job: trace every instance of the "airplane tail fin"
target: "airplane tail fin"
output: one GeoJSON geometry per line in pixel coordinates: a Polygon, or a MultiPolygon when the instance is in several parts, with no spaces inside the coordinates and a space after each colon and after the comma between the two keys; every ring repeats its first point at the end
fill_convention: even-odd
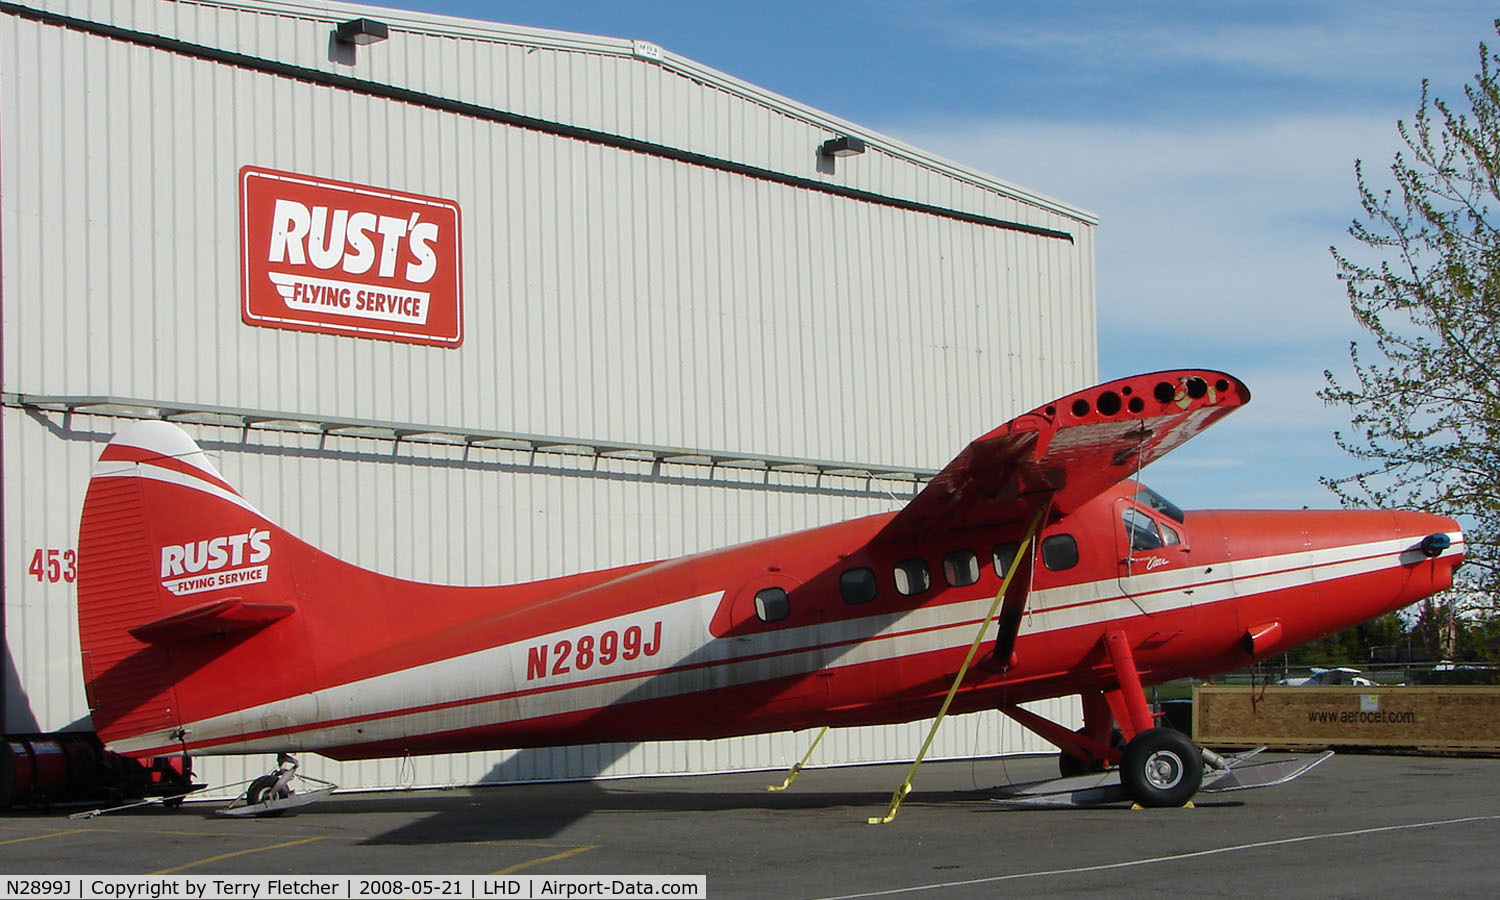
{"type": "Polygon", "coordinates": [[[288,566],[277,566],[276,549],[294,539],[268,520],[225,481],[195,442],[184,431],[166,422],[146,421],[127,426],[107,445],[93,471],[82,513],[79,537],[78,620],[86,691],[95,729],[110,748],[133,756],[167,753],[184,742],[184,725],[196,716],[236,706],[248,693],[281,689],[266,682],[294,679],[303,650],[294,627],[271,627],[285,618],[295,623],[298,591],[288,566]]]}

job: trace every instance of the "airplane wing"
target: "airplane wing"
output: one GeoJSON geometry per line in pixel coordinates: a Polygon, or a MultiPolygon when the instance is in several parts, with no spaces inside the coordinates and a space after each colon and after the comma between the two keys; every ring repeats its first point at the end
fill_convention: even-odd
{"type": "Polygon", "coordinates": [[[1067,396],[1022,415],[973,441],[884,527],[881,538],[903,539],[966,528],[1014,529],[1019,540],[1036,509],[1049,507],[1052,520],[1073,510],[1176,447],[1249,401],[1249,391],[1241,382],[1224,373],[1205,370],[1179,370],[1135,376],[1099,385],[1067,396]]]}
{"type": "MultiPolygon", "coordinates": [[[[1223,373],[1204,370],[1181,370],[1134,376],[1080,391],[1024,414],[972,442],[882,529],[876,540],[907,540],[958,529],[987,528],[993,540],[1022,540],[1040,510],[1052,520],[1074,510],[1249,401],[1249,391],[1241,382],[1223,373]]],[[[1029,592],[1037,545],[1033,541],[1008,585],[998,615],[998,635],[986,658],[1002,668],[1009,666],[1029,592]]]]}

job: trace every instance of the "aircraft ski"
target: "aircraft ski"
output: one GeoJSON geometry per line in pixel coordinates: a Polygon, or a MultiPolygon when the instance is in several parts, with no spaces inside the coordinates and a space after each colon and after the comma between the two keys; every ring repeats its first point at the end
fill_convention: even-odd
{"type": "Polygon", "coordinates": [[[1204,753],[1184,736],[1158,726],[1142,687],[1239,668],[1448,588],[1463,557],[1463,534],[1453,519],[1406,510],[1185,511],[1136,480],[1142,469],[1250,401],[1247,387],[1221,371],[1186,369],[1114,380],[1046,403],[973,440],[902,509],[697,554],[511,585],[426,585],[357,568],[299,539],[236,491],[183,429],[163,421],[134,422],[105,446],[89,483],[79,531],[78,616],[84,680],[94,727],[111,750],[133,756],[316,752],[338,760],[607,742],[698,739],[812,728],[909,722],[945,713],[998,709],[1059,748],[1060,775],[1115,770],[1129,796],[1144,805],[1181,805],[1201,785],[1204,753]],[[1077,731],[1027,710],[1028,700],[1079,696],[1084,727],[1077,731]]]}

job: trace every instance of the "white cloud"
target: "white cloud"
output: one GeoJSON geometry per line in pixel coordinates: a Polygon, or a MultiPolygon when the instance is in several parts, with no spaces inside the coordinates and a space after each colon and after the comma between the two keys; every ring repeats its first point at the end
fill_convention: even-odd
{"type": "Polygon", "coordinates": [[[1066,62],[1067,66],[1054,77],[1115,77],[1123,70],[1208,67],[1241,77],[1258,76],[1367,87],[1402,76],[1407,61],[1422,60],[1431,67],[1426,74],[1436,80],[1462,79],[1474,64],[1477,42],[1491,36],[1492,9],[1480,3],[1423,4],[1377,3],[1365,2],[1298,4],[1294,10],[1270,11],[1258,21],[1222,4],[1198,4],[1168,12],[1151,6],[1103,5],[1083,11],[1060,4],[1048,4],[1036,12],[1008,7],[1003,15],[976,14],[972,7],[956,6],[924,23],[944,41],[961,50],[989,50],[1066,62]],[[1471,51],[1462,59],[1454,57],[1455,44],[1471,51]]]}
{"type": "Polygon", "coordinates": [[[1283,344],[1332,339],[1342,347],[1353,327],[1327,249],[1332,243],[1352,244],[1343,231],[1358,209],[1353,185],[1352,160],[1363,154],[1378,169],[1397,147],[1393,114],[1378,112],[1332,116],[1295,115],[1229,124],[1187,122],[1153,128],[1032,121],[924,122],[891,128],[904,139],[974,167],[1088,208],[1100,215],[1097,256],[1101,331],[1214,341],[1216,337],[1283,344]]]}

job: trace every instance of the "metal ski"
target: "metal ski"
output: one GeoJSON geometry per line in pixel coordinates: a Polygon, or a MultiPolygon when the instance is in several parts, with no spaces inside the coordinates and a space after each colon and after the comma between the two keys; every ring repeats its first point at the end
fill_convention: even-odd
{"type": "MultiPolygon", "coordinates": [[[[993,800],[1011,805],[1029,807],[1075,807],[1098,806],[1130,802],[1131,798],[1122,784],[1118,770],[997,787],[1000,794],[993,800]]],[[[1249,760],[1266,748],[1257,749],[1224,757],[1225,768],[1205,767],[1201,793],[1216,793],[1272,786],[1291,781],[1332,757],[1334,751],[1326,751],[1314,758],[1297,757],[1250,764],[1249,760]]]]}

